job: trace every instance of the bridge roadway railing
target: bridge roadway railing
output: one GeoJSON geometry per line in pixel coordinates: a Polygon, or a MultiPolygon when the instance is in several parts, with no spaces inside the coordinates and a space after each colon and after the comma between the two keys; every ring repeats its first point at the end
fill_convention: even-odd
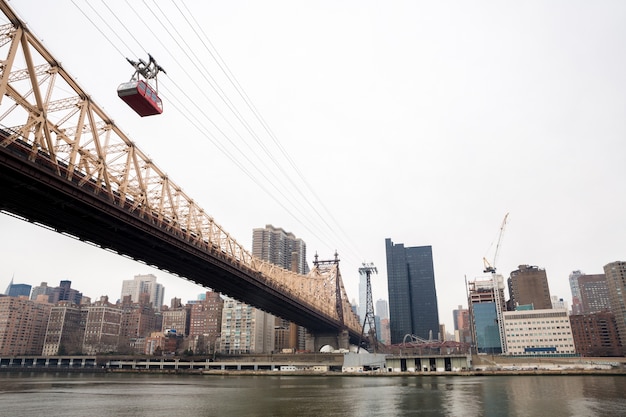
{"type": "Polygon", "coordinates": [[[0,7],[8,22],[0,27],[0,123],[2,127],[0,146],[26,160],[37,163],[87,192],[106,198],[117,206],[136,215],[152,218],[161,229],[168,231],[207,251],[218,251],[228,257],[232,263],[255,272],[265,284],[286,294],[303,305],[311,306],[328,317],[338,319],[336,287],[340,288],[342,316],[346,327],[354,334],[361,332],[358,320],[348,301],[338,268],[322,270],[316,268],[307,276],[296,274],[254,257],[219,225],[137,147],[76,82],[15,14],[5,1],[0,0],[0,7]]]}

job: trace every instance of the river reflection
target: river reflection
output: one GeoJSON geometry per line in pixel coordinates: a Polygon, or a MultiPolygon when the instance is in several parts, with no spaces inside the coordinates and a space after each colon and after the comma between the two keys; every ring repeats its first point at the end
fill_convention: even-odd
{"type": "Polygon", "coordinates": [[[626,376],[476,376],[468,377],[446,376],[393,376],[389,377],[347,376],[198,376],[135,374],[21,374],[0,374],[0,406],[4,415],[21,416],[130,416],[141,417],[176,416],[343,416],[540,416],[599,416],[606,417],[626,415],[626,376]]]}

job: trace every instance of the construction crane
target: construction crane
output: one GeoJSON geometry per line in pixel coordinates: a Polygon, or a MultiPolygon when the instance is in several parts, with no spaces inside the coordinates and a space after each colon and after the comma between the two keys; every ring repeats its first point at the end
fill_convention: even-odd
{"type": "Polygon", "coordinates": [[[483,273],[489,273],[496,274],[496,263],[499,249],[509,213],[506,213],[502,222],[498,238],[492,263],[490,263],[484,256],[483,258],[484,268],[483,273]]]}
{"type": "Polygon", "coordinates": [[[502,238],[509,213],[506,213],[501,225],[492,263],[489,263],[485,257],[483,257],[484,267],[484,273],[491,273],[492,287],[496,313],[496,321],[498,328],[500,340],[501,352],[506,355],[506,335],[504,327],[503,312],[504,305],[503,296],[501,292],[504,288],[503,279],[501,275],[496,273],[496,262],[502,238]]]}

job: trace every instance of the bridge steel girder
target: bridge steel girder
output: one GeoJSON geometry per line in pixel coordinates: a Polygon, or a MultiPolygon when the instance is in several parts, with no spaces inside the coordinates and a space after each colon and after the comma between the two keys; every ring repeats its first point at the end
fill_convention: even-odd
{"type": "Polygon", "coordinates": [[[327,271],[314,270],[306,276],[294,273],[254,257],[220,226],[138,148],[63,68],[42,43],[15,14],[5,0],[0,0],[0,10],[10,23],[0,26],[0,209],[96,244],[198,283],[303,326],[314,332],[348,329],[351,339],[358,341],[360,330],[359,321],[348,302],[338,269],[327,271]]]}
{"type": "MultiPolygon", "coordinates": [[[[133,212],[114,201],[107,194],[85,192],[85,185],[79,186],[76,181],[69,181],[57,172],[58,166],[47,166],[27,159],[17,143],[4,147],[0,146],[0,209],[67,234],[116,252],[217,291],[305,327],[313,333],[338,332],[346,328],[343,324],[326,316],[278,291],[266,285],[260,273],[245,267],[225,254],[219,248],[208,251],[204,248],[200,248],[187,234],[160,226],[156,218],[139,211],[133,212]]],[[[349,329],[350,339],[354,341],[359,339],[359,333],[349,329]]]]}

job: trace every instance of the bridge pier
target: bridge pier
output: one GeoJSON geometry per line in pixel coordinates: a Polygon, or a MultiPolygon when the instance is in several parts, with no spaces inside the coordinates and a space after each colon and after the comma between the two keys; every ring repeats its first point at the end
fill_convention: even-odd
{"type": "Polygon", "coordinates": [[[308,331],[306,332],[305,345],[305,350],[312,352],[319,352],[322,347],[326,345],[332,346],[336,350],[342,349],[349,350],[349,334],[347,330],[343,330],[338,333],[316,333],[314,334],[308,331]]]}

